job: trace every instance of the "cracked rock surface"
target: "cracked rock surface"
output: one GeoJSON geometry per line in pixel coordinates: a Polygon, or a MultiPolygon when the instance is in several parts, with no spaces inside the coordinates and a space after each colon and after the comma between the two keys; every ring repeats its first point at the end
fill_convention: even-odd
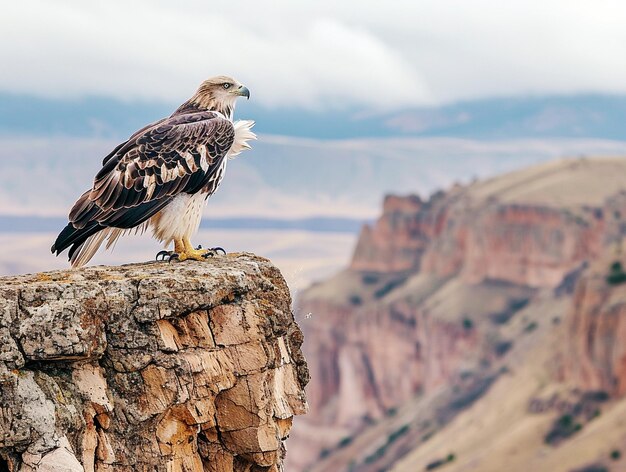
{"type": "Polygon", "coordinates": [[[137,264],[118,267],[98,267],[0,278],[0,470],[29,471],[281,471],[293,415],[307,413],[304,387],[308,381],[308,370],[301,352],[302,335],[292,316],[289,291],[279,271],[267,260],[244,252],[199,262],[137,264]]]}

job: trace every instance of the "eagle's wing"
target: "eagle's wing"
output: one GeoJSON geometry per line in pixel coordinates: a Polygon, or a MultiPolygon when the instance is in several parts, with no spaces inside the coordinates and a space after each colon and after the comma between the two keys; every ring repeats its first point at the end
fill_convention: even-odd
{"type": "Polygon", "coordinates": [[[106,227],[125,228],[136,227],[154,215],[170,202],[175,195],[185,192],[191,194],[198,192],[214,177],[233,143],[235,131],[232,123],[217,113],[207,111],[174,115],[139,131],[115,149],[104,159],[102,168],[95,178],[93,187],[78,200],[70,212],[70,222],[57,239],[51,250],[58,253],[71,246],[70,256],[90,237],[106,227]]]}

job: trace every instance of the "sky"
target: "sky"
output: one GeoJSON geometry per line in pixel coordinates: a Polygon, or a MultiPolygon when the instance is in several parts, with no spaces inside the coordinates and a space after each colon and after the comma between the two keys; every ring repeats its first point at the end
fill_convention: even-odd
{"type": "Polygon", "coordinates": [[[204,78],[220,74],[232,75],[250,88],[257,103],[268,108],[279,108],[390,110],[496,96],[589,93],[626,94],[626,3],[622,0],[412,0],[406,1],[320,0],[313,2],[278,0],[271,2],[242,0],[213,2],[203,0],[163,1],[3,0],[0,22],[0,92],[22,93],[46,97],[110,96],[119,99],[179,102],[187,98],[204,78]]]}

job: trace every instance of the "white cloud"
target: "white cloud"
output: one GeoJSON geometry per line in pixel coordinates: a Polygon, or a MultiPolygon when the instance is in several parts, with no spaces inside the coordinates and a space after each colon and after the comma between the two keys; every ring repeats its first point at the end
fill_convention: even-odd
{"type": "Polygon", "coordinates": [[[191,93],[203,78],[223,73],[234,75],[251,87],[254,99],[265,105],[321,107],[360,104],[377,107],[394,107],[406,103],[424,103],[428,96],[418,77],[401,55],[365,30],[352,27],[336,19],[314,18],[297,31],[285,31],[277,21],[271,31],[260,31],[245,26],[222,14],[194,13],[194,9],[179,10],[148,2],[128,2],[123,9],[112,6],[113,2],[90,4],[79,2],[67,2],[62,6],[52,2],[26,1],[16,5],[0,21],[0,61],[10,65],[0,77],[0,89],[60,96],[83,94],[100,94],[154,99],[180,100],[191,93]],[[26,10],[37,11],[36,15],[26,14],[26,10]]]}
{"type": "Polygon", "coordinates": [[[379,109],[504,94],[595,92],[626,93],[626,55],[622,54],[626,38],[626,3],[616,0],[577,1],[569,0],[467,0],[343,1],[292,2],[287,0],[226,2],[145,0],[131,1],[24,0],[5,5],[0,16],[0,63],[4,64],[0,80],[0,90],[55,96],[98,94],[175,101],[184,100],[204,77],[220,73],[233,74],[251,88],[254,101],[267,106],[341,107],[353,105],[379,109]]]}

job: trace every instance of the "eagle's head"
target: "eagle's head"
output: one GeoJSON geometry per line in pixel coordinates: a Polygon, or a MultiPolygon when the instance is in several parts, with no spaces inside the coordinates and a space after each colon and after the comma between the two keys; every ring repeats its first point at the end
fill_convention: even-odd
{"type": "Polygon", "coordinates": [[[220,112],[231,119],[236,99],[241,96],[250,97],[250,92],[246,87],[233,78],[226,76],[217,76],[206,80],[202,83],[192,98],[187,102],[199,108],[220,112]]]}

